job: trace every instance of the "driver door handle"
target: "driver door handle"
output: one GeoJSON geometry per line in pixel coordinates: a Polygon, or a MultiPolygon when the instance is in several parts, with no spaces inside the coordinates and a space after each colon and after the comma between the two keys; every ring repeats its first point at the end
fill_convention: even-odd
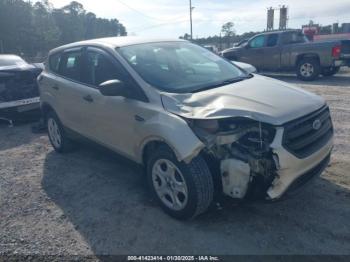
{"type": "Polygon", "coordinates": [[[92,103],[94,101],[91,95],[87,95],[83,97],[84,100],[90,103],[92,103]]]}

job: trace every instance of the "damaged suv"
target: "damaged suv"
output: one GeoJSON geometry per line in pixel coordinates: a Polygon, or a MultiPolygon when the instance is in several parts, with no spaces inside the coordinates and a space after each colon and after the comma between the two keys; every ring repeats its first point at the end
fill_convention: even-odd
{"type": "Polygon", "coordinates": [[[172,216],[179,219],[192,218],[206,211],[216,194],[223,194],[236,199],[256,199],[277,200],[321,173],[328,165],[333,145],[333,126],[328,106],[322,98],[283,82],[246,72],[226,60],[199,46],[182,40],[148,40],[132,37],[121,37],[92,40],[71,44],[51,50],[45,71],[38,78],[41,97],[41,107],[46,119],[50,141],[57,152],[64,153],[72,149],[77,134],[107,147],[145,166],[150,187],[163,209],[172,216]]]}
{"type": "Polygon", "coordinates": [[[14,55],[0,55],[0,120],[4,120],[12,124],[13,120],[31,118],[38,119],[40,111],[39,94],[38,86],[36,80],[38,75],[41,73],[42,69],[37,65],[33,64],[29,64],[19,57],[14,55]]]}

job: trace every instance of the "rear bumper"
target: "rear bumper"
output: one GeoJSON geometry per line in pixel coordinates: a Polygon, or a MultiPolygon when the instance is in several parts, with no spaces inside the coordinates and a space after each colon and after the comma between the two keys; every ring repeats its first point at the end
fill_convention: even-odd
{"type": "Polygon", "coordinates": [[[336,60],[333,62],[333,66],[337,67],[346,66],[350,66],[350,56],[347,58],[345,58],[341,60],[336,60]]]}
{"type": "Polygon", "coordinates": [[[333,137],[320,149],[318,151],[306,158],[300,159],[296,157],[285,149],[282,145],[282,140],[284,129],[280,128],[277,132],[275,140],[272,145],[273,151],[277,158],[278,163],[276,163],[277,169],[277,176],[273,182],[271,187],[267,190],[268,199],[273,200],[279,199],[289,191],[293,191],[301,186],[314,177],[322,173],[328,164],[333,146],[333,137]]]}

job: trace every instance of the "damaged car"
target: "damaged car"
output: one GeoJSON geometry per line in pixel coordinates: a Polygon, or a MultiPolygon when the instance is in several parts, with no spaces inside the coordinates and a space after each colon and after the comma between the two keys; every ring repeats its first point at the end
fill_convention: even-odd
{"type": "Polygon", "coordinates": [[[22,119],[29,117],[33,118],[38,116],[40,112],[39,92],[37,82],[36,80],[38,75],[42,72],[42,68],[29,64],[19,57],[14,55],[0,55],[0,120],[4,120],[10,123],[14,120],[21,118],[22,119]]]}
{"type": "Polygon", "coordinates": [[[54,149],[61,154],[74,149],[76,139],[82,136],[108,148],[144,166],[151,191],[165,212],[178,219],[190,219],[206,211],[213,201],[214,196],[223,194],[234,199],[261,199],[269,201],[279,200],[297,189],[322,173],[328,165],[333,145],[333,128],[330,111],[324,99],[287,83],[250,73],[202,47],[183,40],[144,39],[135,37],[120,37],[92,40],[70,44],[55,49],[50,52],[45,71],[38,78],[41,97],[41,106],[47,126],[49,138],[54,149]]]}

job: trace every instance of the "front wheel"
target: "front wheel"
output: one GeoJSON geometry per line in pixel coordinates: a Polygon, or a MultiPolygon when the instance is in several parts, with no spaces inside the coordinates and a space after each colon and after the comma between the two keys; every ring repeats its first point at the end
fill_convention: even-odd
{"type": "Polygon", "coordinates": [[[192,160],[189,164],[179,162],[171,150],[166,147],[161,147],[149,156],[147,163],[147,175],[149,184],[153,194],[165,212],[177,219],[191,219],[206,211],[212,202],[214,191],[213,179],[206,163],[202,157],[198,156],[192,160]]]}
{"type": "Polygon", "coordinates": [[[297,74],[298,78],[304,81],[312,81],[316,79],[319,75],[321,70],[319,61],[317,59],[313,58],[305,58],[301,60],[300,61],[297,66],[297,74]]]}

